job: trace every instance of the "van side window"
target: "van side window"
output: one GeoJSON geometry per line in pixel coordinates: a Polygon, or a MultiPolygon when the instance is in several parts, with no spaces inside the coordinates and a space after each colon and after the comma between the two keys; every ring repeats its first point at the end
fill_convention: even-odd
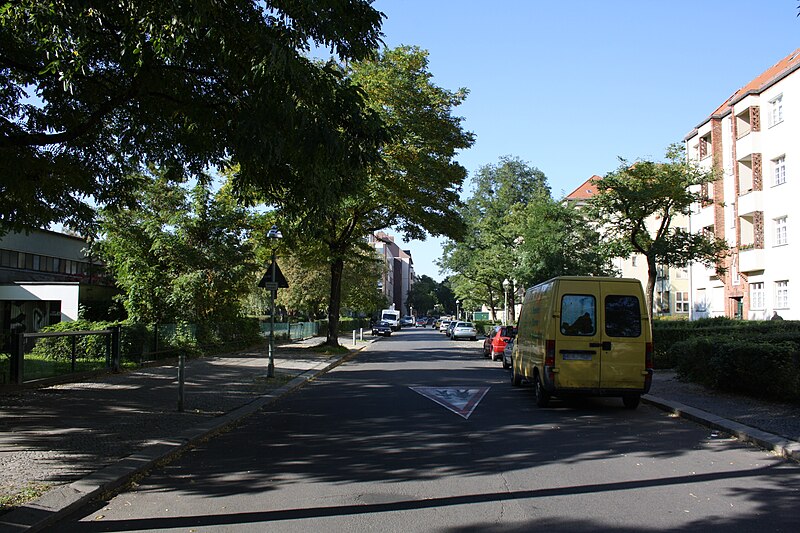
{"type": "Polygon", "coordinates": [[[563,335],[576,336],[592,336],[596,334],[596,304],[594,296],[588,295],[563,295],[561,305],[561,323],[560,330],[563,335]]]}
{"type": "Polygon", "coordinates": [[[606,335],[614,337],[639,337],[641,334],[641,317],[639,300],[636,296],[620,295],[608,295],[605,300],[605,323],[606,335]]]}

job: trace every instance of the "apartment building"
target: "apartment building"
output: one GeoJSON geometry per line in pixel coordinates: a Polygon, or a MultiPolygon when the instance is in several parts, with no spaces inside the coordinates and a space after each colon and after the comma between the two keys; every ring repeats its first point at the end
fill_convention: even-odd
{"type": "Polygon", "coordinates": [[[414,275],[413,261],[410,250],[402,250],[395,242],[395,237],[383,232],[378,232],[367,237],[368,243],[374,248],[384,264],[384,271],[382,279],[378,283],[378,288],[386,298],[390,305],[392,304],[405,315],[411,314],[411,310],[407,306],[408,293],[413,285],[414,275]]]}
{"type": "Polygon", "coordinates": [[[796,274],[800,248],[798,236],[793,231],[798,217],[791,213],[791,205],[800,192],[799,175],[795,170],[800,168],[800,81],[800,48],[738,90],[685,137],[687,157],[706,170],[715,170],[719,177],[704,190],[710,201],[694,206],[690,216],[690,231],[709,232],[727,240],[732,253],[724,260],[725,274],[719,275],[715,270],[696,264],[691,269],[691,317],[720,316],[750,319],[769,319],[775,313],[786,319],[800,320],[800,293],[796,274]]]}
{"type": "MultiPolygon", "coordinates": [[[[689,300],[689,268],[678,268],[671,265],[657,265],[657,274],[653,299],[653,316],[667,316],[688,317],[690,309],[689,300]]],[[[633,254],[629,257],[613,259],[613,265],[622,277],[638,279],[642,284],[643,288],[647,288],[648,276],[648,269],[646,258],[640,254],[633,254]]],[[[600,179],[600,176],[594,175],[566,196],[565,200],[579,207],[597,193],[597,188],[593,181],[600,179]]],[[[689,224],[688,217],[677,216],[673,218],[672,226],[687,229],[689,224]]],[[[653,235],[659,221],[654,217],[647,221],[647,226],[653,235]]]]}

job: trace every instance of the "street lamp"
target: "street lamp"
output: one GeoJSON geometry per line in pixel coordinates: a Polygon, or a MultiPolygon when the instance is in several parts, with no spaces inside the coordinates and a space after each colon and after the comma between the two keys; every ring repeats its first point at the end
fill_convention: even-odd
{"type": "MultiPolygon", "coordinates": [[[[270,332],[268,352],[268,360],[267,377],[270,378],[274,377],[274,322],[276,289],[270,289],[270,305],[271,309],[270,326],[270,332]]],[[[271,279],[273,287],[277,287],[276,268],[276,250],[279,240],[282,239],[282,234],[274,223],[267,234],[272,244],[271,265],[271,279]]]]}
{"type": "Polygon", "coordinates": [[[507,310],[508,302],[507,296],[508,294],[508,290],[510,285],[510,281],[506,278],[502,283],[504,291],[504,316],[503,325],[507,325],[508,319],[508,308],[507,310]]]}
{"type": "Polygon", "coordinates": [[[460,317],[460,313],[459,309],[460,301],[458,300],[456,300],[456,320],[458,321],[460,317]]]}

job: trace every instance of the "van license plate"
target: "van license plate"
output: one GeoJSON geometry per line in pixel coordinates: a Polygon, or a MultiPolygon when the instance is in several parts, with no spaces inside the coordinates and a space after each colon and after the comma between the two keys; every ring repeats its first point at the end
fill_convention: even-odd
{"type": "Polygon", "coordinates": [[[562,359],[566,361],[591,361],[593,354],[589,353],[580,353],[566,352],[562,354],[562,359]]]}

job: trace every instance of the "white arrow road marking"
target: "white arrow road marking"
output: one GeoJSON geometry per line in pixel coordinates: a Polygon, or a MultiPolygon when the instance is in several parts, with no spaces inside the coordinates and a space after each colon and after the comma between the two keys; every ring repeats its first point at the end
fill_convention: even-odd
{"type": "Polygon", "coordinates": [[[478,404],[490,389],[490,387],[466,388],[430,387],[408,387],[412,390],[423,396],[428,398],[466,419],[468,419],[478,404]]]}

